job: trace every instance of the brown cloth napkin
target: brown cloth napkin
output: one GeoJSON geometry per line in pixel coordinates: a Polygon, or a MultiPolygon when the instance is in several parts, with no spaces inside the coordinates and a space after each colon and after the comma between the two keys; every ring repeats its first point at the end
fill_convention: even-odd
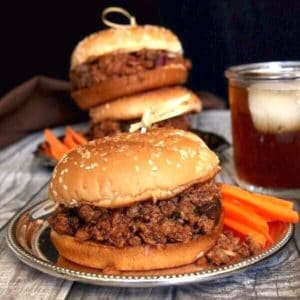
{"type": "Polygon", "coordinates": [[[20,139],[29,133],[49,127],[72,123],[88,119],[88,114],[80,110],[69,96],[69,91],[71,86],[69,82],[50,78],[43,76],[36,76],[20,85],[15,88],[5,95],[0,100],[0,148],[20,139]]]}
{"type": "MultiPolygon", "coordinates": [[[[22,138],[32,132],[46,128],[88,120],[88,113],[80,110],[69,96],[71,85],[69,82],[50,78],[43,76],[36,76],[20,85],[15,88],[5,95],[0,100],[0,148],[4,147],[22,138]]],[[[204,109],[220,109],[225,108],[225,101],[213,94],[206,92],[198,92],[203,104],[204,109]]]]}

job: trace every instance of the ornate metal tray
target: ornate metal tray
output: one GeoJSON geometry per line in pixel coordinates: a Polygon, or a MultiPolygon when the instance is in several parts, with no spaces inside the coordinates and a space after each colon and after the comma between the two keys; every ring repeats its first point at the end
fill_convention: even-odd
{"type": "Polygon", "coordinates": [[[50,275],[70,280],[85,282],[96,285],[126,287],[151,287],[169,285],[175,285],[207,281],[228,276],[244,270],[269,257],[286,245],[290,239],[293,233],[293,226],[290,224],[279,223],[271,229],[271,234],[275,242],[272,246],[266,249],[258,255],[231,265],[212,268],[209,269],[194,265],[190,265],[178,268],[169,269],[162,271],[119,273],[86,268],[75,264],[59,256],[52,244],[50,238],[50,229],[46,220],[49,214],[54,210],[54,206],[53,202],[49,200],[44,201],[24,209],[13,218],[9,224],[6,238],[10,248],[19,259],[33,268],[37,269],[50,275]]]}

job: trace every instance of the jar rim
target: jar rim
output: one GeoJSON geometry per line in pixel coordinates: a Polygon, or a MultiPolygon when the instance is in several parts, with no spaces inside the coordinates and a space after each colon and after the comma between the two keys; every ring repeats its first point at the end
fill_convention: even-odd
{"type": "Polygon", "coordinates": [[[300,61],[270,61],[268,62],[263,62],[246,64],[231,66],[225,70],[225,77],[229,79],[267,80],[280,79],[287,80],[296,79],[300,79],[300,61]]]}

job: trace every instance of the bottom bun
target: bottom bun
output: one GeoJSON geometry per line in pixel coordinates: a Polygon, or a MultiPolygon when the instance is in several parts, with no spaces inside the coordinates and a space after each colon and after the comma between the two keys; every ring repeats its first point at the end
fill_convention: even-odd
{"type": "Polygon", "coordinates": [[[207,252],[215,243],[223,228],[223,213],[219,222],[211,234],[201,236],[186,243],[170,243],[164,246],[157,246],[147,245],[118,248],[111,246],[103,245],[99,243],[87,241],[83,242],[76,241],[72,236],[65,235],[61,235],[52,230],[51,237],[53,243],[60,255],[71,261],[84,266],[100,269],[113,269],[123,271],[138,271],[171,268],[193,263],[207,252]]]}

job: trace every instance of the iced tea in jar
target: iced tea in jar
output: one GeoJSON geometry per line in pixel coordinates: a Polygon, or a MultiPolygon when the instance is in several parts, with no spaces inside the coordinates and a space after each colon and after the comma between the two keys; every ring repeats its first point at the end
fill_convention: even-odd
{"type": "Polygon", "coordinates": [[[231,113],[234,162],[237,182],[243,187],[252,190],[292,198],[300,198],[300,62],[267,62],[230,67],[225,73],[229,83],[229,98],[231,113]]]}

